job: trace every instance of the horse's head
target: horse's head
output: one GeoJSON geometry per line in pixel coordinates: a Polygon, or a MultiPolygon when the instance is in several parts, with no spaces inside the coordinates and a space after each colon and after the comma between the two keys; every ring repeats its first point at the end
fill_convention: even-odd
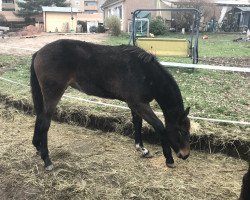
{"type": "Polygon", "coordinates": [[[190,153],[190,142],[189,144],[190,136],[190,121],[188,117],[187,117],[189,113],[190,107],[188,107],[184,112],[180,114],[175,122],[171,122],[167,123],[166,129],[168,137],[169,142],[170,140],[170,145],[177,155],[180,158],[185,159],[183,160],[187,159],[190,153]]]}

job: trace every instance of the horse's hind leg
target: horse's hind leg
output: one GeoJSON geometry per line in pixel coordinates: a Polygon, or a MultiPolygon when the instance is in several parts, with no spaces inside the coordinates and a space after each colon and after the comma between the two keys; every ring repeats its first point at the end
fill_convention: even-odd
{"type": "Polygon", "coordinates": [[[132,119],[134,131],[135,137],[135,142],[136,150],[142,152],[143,157],[148,157],[146,158],[152,157],[152,156],[146,148],[144,147],[141,135],[142,123],[142,118],[133,111],[132,112],[132,119]]]}
{"type": "Polygon", "coordinates": [[[36,122],[35,131],[37,131],[37,137],[39,138],[40,142],[40,149],[41,157],[43,160],[45,165],[45,169],[48,170],[52,170],[53,166],[51,161],[49,157],[48,144],[48,131],[51,123],[51,119],[57,104],[62,96],[65,90],[66,86],[63,86],[59,84],[54,83],[53,86],[51,83],[50,85],[46,84],[45,85],[42,90],[44,103],[44,109],[42,113],[38,116],[36,122]]]}

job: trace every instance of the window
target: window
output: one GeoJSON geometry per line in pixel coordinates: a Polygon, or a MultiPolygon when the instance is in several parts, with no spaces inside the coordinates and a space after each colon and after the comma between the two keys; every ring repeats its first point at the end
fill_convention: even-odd
{"type": "Polygon", "coordinates": [[[15,8],[2,8],[2,11],[15,11],[15,8]]]}
{"type": "Polygon", "coordinates": [[[85,10],[84,13],[89,14],[97,13],[97,10],[85,10]]]}
{"type": "Polygon", "coordinates": [[[119,6],[118,9],[118,15],[121,20],[122,18],[122,6],[119,6]]]}
{"type": "Polygon", "coordinates": [[[97,6],[97,2],[95,1],[87,1],[83,3],[85,4],[83,5],[88,6],[97,6]]]}
{"type": "Polygon", "coordinates": [[[119,6],[114,8],[114,13],[113,14],[119,18],[122,19],[122,6],[119,6]]]}
{"type": "Polygon", "coordinates": [[[111,13],[111,9],[108,9],[108,16],[109,18],[112,14],[111,13]]]}
{"type": "Polygon", "coordinates": [[[80,0],[75,0],[75,5],[80,5],[80,0]]]}
{"type": "Polygon", "coordinates": [[[14,0],[3,0],[2,3],[14,4],[14,0]]]}

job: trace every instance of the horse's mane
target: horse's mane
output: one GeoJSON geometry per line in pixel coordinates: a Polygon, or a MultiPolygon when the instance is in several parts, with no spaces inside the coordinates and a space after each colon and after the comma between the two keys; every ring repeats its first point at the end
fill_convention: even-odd
{"type": "Polygon", "coordinates": [[[138,47],[129,45],[121,45],[120,47],[123,53],[124,52],[129,53],[131,55],[138,57],[140,59],[145,63],[149,63],[156,60],[156,57],[153,55],[138,47]]]}

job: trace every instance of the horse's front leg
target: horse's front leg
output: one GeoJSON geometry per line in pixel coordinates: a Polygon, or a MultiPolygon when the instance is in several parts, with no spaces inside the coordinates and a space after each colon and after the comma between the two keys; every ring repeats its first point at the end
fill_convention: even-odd
{"type": "Polygon", "coordinates": [[[134,131],[135,137],[135,144],[136,150],[141,152],[143,157],[147,158],[151,158],[152,156],[152,154],[150,154],[149,150],[146,149],[143,144],[141,135],[142,123],[142,118],[133,111],[132,112],[132,119],[134,131]]]}
{"type": "Polygon", "coordinates": [[[166,159],[166,165],[171,168],[175,167],[171,149],[169,143],[167,139],[167,133],[163,124],[160,120],[155,114],[151,108],[149,104],[139,103],[137,104],[128,104],[131,109],[139,115],[151,125],[152,125],[155,131],[160,134],[161,138],[161,144],[163,149],[163,153],[166,159]]]}
{"type": "Polygon", "coordinates": [[[174,160],[172,155],[172,151],[170,147],[170,145],[167,139],[166,140],[166,136],[165,134],[167,133],[162,132],[161,135],[161,143],[163,151],[164,156],[166,159],[166,165],[171,168],[174,168],[175,167],[174,160]]]}

